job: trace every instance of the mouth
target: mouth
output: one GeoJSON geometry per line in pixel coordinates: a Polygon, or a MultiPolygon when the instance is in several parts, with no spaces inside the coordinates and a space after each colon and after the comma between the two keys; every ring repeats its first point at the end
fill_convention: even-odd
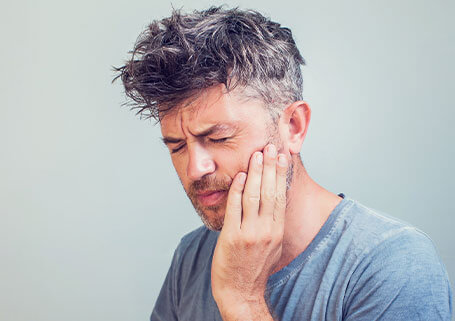
{"type": "Polygon", "coordinates": [[[206,207],[214,206],[219,204],[224,198],[227,194],[227,190],[212,190],[210,191],[202,191],[197,193],[197,198],[200,204],[206,207]]]}

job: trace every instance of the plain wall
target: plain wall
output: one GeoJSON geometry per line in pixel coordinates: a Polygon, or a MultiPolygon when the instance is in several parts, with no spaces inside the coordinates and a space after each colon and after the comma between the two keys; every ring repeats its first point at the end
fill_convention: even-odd
{"type": "MultiPolygon", "coordinates": [[[[159,140],[160,130],[150,121],[140,120],[122,104],[125,100],[120,83],[111,84],[112,65],[121,66],[139,33],[154,19],[168,16],[172,7],[169,1],[2,1],[0,11],[1,63],[0,154],[0,321],[147,320],[166,274],[173,251],[183,235],[201,224],[184,192],[174,171],[167,150],[159,140]]],[[[433,240],[447,268],[452,284],[455,278],[454,195],[455,136],[453,130],[454,113],[455,2],[439,0],[365,1],[273,1],[248,0],[228,3],[258,10],[291,28],[307,64],[304,70],[304,96],[312,108],[312,119],[302,153],[309,174],[324,187],[409,222],[426,232],[433,240]]],[[[174,8],[203,9],[219,1],[172,1],[174,8]]]]}

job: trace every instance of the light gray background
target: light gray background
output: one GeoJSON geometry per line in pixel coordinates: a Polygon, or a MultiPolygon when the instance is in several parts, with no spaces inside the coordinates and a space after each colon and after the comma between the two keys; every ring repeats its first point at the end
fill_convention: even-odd
{"type": "MultiPolygon", "coordinates": [[[[159,140],[159,128],[151,122],[138,120],[127,108],[119,106],[125,101],[120,84],[111,85],[111,65],[121,65],[140,31],[152,20],[169,15],[171,4],[167,1],[60,1],[42,0],[38,1],[2,1],[0,13],[1,52],[0,169],[0,321],[146,320],[151,312],[175,248],[181,236],[201,224],[185,195],[170,162],[167,151],[159,140]]],[[[454,227],[454,175],[455,150],[453,141],[455,52],[454,1],[431,0],[425,1],[273,1],[250,0],[230,3],[259,10],[292,29],[308,65],[304,70],[306,99],[312,107],[313,116],[302,154],[309,173],[318,182],[333,192],[343,192],[367,205],[410,222],[430,235],[447,267],[452,283],[455,278],[454,227]]],[[[174,7],[202,8],[221,2],[203,1],[173,1],[174,7]]]]}

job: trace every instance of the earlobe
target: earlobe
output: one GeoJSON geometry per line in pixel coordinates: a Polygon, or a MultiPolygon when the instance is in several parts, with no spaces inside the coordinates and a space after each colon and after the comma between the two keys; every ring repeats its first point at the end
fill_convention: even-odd
{"type": "Polygon", "coordinates": [[[303,101],[296,101],[285,109],[283,114],[284,118],[284,123],[286,130],[287,141],[290,154],[299,154],[304,140],[306,135],[310,120],[311,116],[311,109],[307,103],[303,101]]]}

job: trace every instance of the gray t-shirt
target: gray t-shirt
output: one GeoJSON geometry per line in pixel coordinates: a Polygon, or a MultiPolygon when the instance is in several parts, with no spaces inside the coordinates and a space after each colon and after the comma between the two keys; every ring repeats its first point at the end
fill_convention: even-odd
{"type": "MultiPolygon", "coordinates": [[[[333,211],[319,232],[307,248],[288,265],[269,277],[265,297],[275,320],[363,320],[367,321],[378,320],[432,320],[450,320],[452,311],[452,295],[446,271],[431,240],[423,233],[415,228],[372,210],[351,199],[344,198],[333,211]]],[[[209,320],[222,320],[211,292],[211,260],[219,233],[211,231],[203,226],[183,237],[175,252],[172,263],[151,316],[151,321],[172,320],[198,321],[209,320]]]]}

